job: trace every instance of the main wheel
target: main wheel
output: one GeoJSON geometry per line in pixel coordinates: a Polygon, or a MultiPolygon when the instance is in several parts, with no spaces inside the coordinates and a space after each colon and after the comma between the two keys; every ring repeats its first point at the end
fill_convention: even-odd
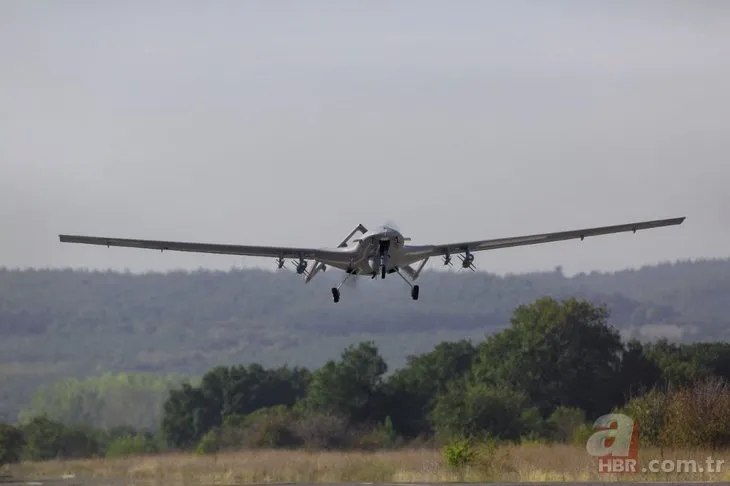
{"type": "Polygon", "coordinates": [[[415,285],[412,287],[411,294],[413,300],[418,300],[419,292],[419,287],[418,285],[415,285]]]}
{"type": "Polygon", "coordinates": [[[332,288],[331,290],[334,303],[338,303],[340,299],[340,293],[339,289],[335,288],[332,288]]]}

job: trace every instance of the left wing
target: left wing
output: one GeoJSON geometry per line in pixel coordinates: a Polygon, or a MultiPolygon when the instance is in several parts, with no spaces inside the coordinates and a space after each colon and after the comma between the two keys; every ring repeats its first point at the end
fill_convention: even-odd
{"type": "Polygon", "coordinates": [[[107,246],[124,247],[148,249],[206,253],[296,259],[311,259],[326,260],[337,259],[345,252],[341,249],[324,249],[289,247],[236,245],[169,241],[131,239],[68,235],[59,235],[60,242],[107,246]]]}
{"type": "Polygon", "coordinates": [[[512,237],[435,245],[406,246],[407,261],[416,261],[427,257],[457,253],[499,249],[503,248],[539,244],[589,237],[624,232],[634,232],[641,230],[681,224],[686,217],[675,218],[631,223],[558,232],[512,237]]]}

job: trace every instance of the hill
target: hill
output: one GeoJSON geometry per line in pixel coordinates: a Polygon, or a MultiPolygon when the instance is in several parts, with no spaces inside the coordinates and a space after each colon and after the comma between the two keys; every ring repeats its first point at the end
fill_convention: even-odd
{"type": "Polygon", "coordinates": [[[481,272],[425,272],[421,278],[421,301],[411,302],[407,287],[397,277],[384,280],[361,279],[356,288],[345,287],[341,303],[333,304],[328,290],[341,274],[329,271],[305,286],[297,275],[256,270],[209,271],[138,274],[68,270],[0,270],[0,421],[14,421],[21,406],[25,405],[38,385],[66,377],[85,377],[107,371],[201,374],[214,366],[257,362],[265,366],[296,365],[315,367],[338,355],[350,343],[373,339],[392,368],[402,365],[407,355],[427,351],[439,342],[464,338],[478,339],[505,327],[514,308],[544,295],[560,298],[574,296],[609,305],[612,313],[610,320],[625,336],[647,339],[663,336],[685,341],[727,340],[730,311],[730,259],[669,263],[613,273],[592,273],[566,277],[558,268],[552,272],[502,276],[481,272]]]}

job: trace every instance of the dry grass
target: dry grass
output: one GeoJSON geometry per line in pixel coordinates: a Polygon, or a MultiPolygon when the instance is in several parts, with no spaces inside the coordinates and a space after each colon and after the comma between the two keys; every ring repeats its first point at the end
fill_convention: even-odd
{"type": "MultiPolygon", "coordinates": [[[[199,456],[191,454],[168,454],[109,460],[101,459],[18,464],[10,467],[10,472],[14,477],[27,480],[56,478],[73,475],[78,478],[117,479],[140,483],[165,484],[228,485],[250,483],[296,482],[411,482],[552,481],[720,481],[730,479],[730,462],[718,473],[655,474],[645,473],[622,475],[598,474],[596,460],[588,456],[584,448],[564,445],[529,445],[503,446],[488,457],[482,456],[471,466],[460,472],[452,471],[444,464],[440,451],[431,449],[390,451],[386,452],[315,452],[272,450],[232,452],[208,456],[199,456]]],[[[703,467],[708,456],[719,459],[729,456],[725,452],[689,451],[675,451],[661,455],[659,450],[640,450],[640,469],[647,466],[650,459],[694,459],[703,467]]]]}

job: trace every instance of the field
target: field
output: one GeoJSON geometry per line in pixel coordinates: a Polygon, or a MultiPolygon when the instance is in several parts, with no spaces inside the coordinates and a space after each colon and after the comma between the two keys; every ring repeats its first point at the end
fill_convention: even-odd
{"type": "MultiPolygon", "coordinates": [[[[208,456],[188,454],[168,454],[119,459],[97,459],[17,464],[9,467],[10,474],[16,478],[26,480],[51,479],[70,476],[110,480],[116,479],[149,484],[229,484],[283,482],[384,482],[421,483],[425,482],[538,481],[722,481],[730,479],[730,464],[715,473],[700,472],[670,473],[640,473],[629,475],[601,474],[597,473],[597,460],[588,456],[583,447],[560,445],[529,444],[517,446],[500,446],[492,454],[479,456],[472,465],[457,472],[447,467],[439,450],[423,449],[374,452],[316,452],[269,450],[234,452],[208,456]]],[[[727,456],[727,451],[664,451],[644,449],[640,451],[639,468],[646,467],[651,459],[674,460],[696,460],[698,467],[703,467],[708,457],[720,459],[727,456]]]]}

